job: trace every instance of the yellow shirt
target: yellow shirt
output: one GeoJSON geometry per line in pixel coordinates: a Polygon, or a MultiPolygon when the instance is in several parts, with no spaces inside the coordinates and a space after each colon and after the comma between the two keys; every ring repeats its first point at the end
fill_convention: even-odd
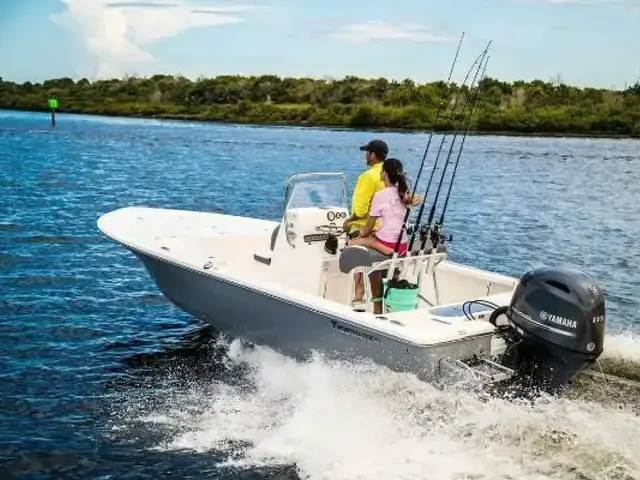
{"type": "Polygon", "coordinates": [[[360,175],[358,179],[353,193],[352,202],[352,214],[362,218],[349,224],[349,231],[358,230],[362,231],[367,223],[373,195],[386,187],[380,177],[382,166],[382,162],[378,162],[360,175]]]}

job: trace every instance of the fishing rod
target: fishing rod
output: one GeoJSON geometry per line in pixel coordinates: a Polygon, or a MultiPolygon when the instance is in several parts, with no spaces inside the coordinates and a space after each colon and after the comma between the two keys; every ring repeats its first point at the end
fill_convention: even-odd
{"type": "MultiPolygon", "coordinates": [[[[411,196],[411,202],[415,197],[416,192],[425,162],[440,115],[442,108],[445,105],[443,100],[439,104],[434,123],[425,149],[422,158],[411,196]]],[[[400,232],[397,239],[393,253],[394,258],[397,255],[403,234],[407,228],[407,224],[410,213],[410,208],[407,208],[400,232]]],[[[462,32],[447,80],[446,87],[449,88],[453,72],[455,68],[461,47],[466,32],[462,32]]]]}
{"type": "MultiPolygon", "coordinates": [[[[420,253],[424,252],[427,240],[430,239],[432,244],[431,249],[436,250],[440,240],[440,230],[441,224],[433,225],[433,221],[437,204],[440,194],[447,168],[450,163],[451,156],[453,152],[454,143],[459,133],[457,130],[452,142],[440,180],[436,196],[432,205],[428,219],[425,226],[421,243],[420,253]]],[[[451,191],[453,182],[466,137],[471,124],[471,120],[478,101],[481,89],[481,84],[479,83],[476,89],[476,93],[467,123],[467,128],[457,157],[453,175],[449,187],[449,193],[447,197],[447,203],[451,191]]],[[[472,85],[474,84],[481,67],[483,67],[481,79],[486,71],[486,66],[489,56],[482,66],[482,61],[478,66],[472,85]]],[[[471,101],[471,88],[468,97],[468,101],[465,105],[462,115],[463,119],[466,107],[471,101]]]]}
{"type": "MultiPolygon", "coordinates": [[[[414,225],[417,227],[420,223],[424,210],[433,178],[438,165],[440,156],[447,135],[446,132],[443,136],[430,176],[423,201],[418,212],[417,218],[414,225]]],[[[469,69],[462,84],[461,88],[464,87],[476,64],[480,61],[479,68],[491,45],[491,41],[487,46],[477,57],[469,69]]],[[[412,250],[418,228],[414,228],[409,242],[408,249],[410,251],[412,250]]],[[[456,96],[449,118],[450,122],[453,118],[460,96],[456,96]]],[[[421,231],[420,236],[423,241],[425,232],[421,231]]],[[[475,83],[475,76],[472,84],[475,83]]]]}
{"type": "Polygon", "coordinates": [[[472,124],[472,118],[478,103],[484,84],[482,82],[485,78],[485,74],[488,62],[490,57],[487,57],[483,69],[481,76],[481,80],[479,83],[474,101],[467,124],[467,127],[463,136],[460,148],[458,152],[451,180],[443,208],[440,218],[436,223],[436,227],[439,231],[443,224],[446,211],[448,206],[455,177],[458,167],[465,141],[472,124]]]}
{"type": "MultiPolygon", "coordinates": [[[[415,195],[425,162],[432,140],[442,109],[445,103],[446,102],[440,100],[433,126],[423,155],[418,173],[415,182],[411,198],[413,200],[415,195]]],[[[463,32],[459,41],[452,65],[448,76],[446,85],[447,89],[450,85],[452,76],[459,55],[460,49],[466,32],[463,32]]]]}
{"type": "MultiPolygon", "coordinates": [[[[447,135],[447,133],[445,133],[442,138],[431,173],[425,192],[425,196],[418,212],[417,218],[414,224],[415,226],[419,225],[421,220],[434,176],[435,172],[437,169],[440,157],[447,135]]],[[[487,46],[484,51],[480,53],[469,69],[462,83],[461,88],[465,86],[468,79],[472,72],[474,67],[487,53],[489,46],[487,46]]],[[[449,117],[449,121],[453,120],[455,112],[460,96],[456,96],[449,117]]],[[[411,252],[417,231],[418,229],[414,228],[409,243],[408,250],[411,252]]],[[[421,231],[421,237],[424,235],[421,231]]]]}
{"type": "MultiPolygon", "coordinates": [[[[399,247],[404,229],[406,228],[406,224],[411,210],[407,207],[403,224],[394,248],[389,269],[391,273],[391,282],[396,282],[399,272],[397,272],[395,266],[397,258],[399,247]]],[[[424,153],[418,177],[415,183],[411,199],[413,199],[418,184],[419,176],[423,167],[433,135],[442,106],[445,102],[441,102],[440,105],[434,126],[424,153]]],[[[483,60],[490,46],[491,42],[490,41],[485,49],[475,60],[466,75],[462,85],[464,87],[469,77],[473,71],[474,66],[479,62],[478,67],[478,71],[480,68],[483,60]]],[[[430,185],[433,178],[439,156],[441,152],[444,139],[441,143],[431,175],[429,182],[430,185]]],[[[459,44],[454,60],[447,84],[447,87],[449,85],[458,55],[460,48],[459,44]]],[[[424,210],[424,202],[428,193],[429,186],[428,185],[425,197],[421,206],[417,224],[418,226],[421,215],[424,210]]],[[[460,96],[456,96],[450,117],[452,119],[460,96]]],[[[391,290],[389,287],[384,294],[384,298],[386,298],[391,290]]],[[[412,231],[412,244],[415,237],[415,231],[412,231]]],[[[477,76],[477,70],[472,85],[474,84],[477,76]]],[[[406,251],[410,252],[411,247],[406,251]]],[[[462,43],[462,37],[460,43],[462,43]]]]}

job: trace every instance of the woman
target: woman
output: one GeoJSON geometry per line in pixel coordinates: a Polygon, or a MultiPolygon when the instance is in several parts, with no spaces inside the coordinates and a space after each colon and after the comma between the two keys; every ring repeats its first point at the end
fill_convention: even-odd
{"type": "MultiPolygon", "coordinates": [[[[368,221],[359,236],[349,242],[349,246],[365,246],[377,250],[386,255],[392,254],[401,231],[402,235],[398,251],[398,255],[406,254],[408,243],[408,238],[403,226],[407,209],[411,205],[417,203],[410,198],[408,186],[401,161],[392,157],[384,161],[380,175],[385,187],[373,196],[368,221]],[[379,229],[374,231],[374,227],[379,219],[379,229]]],[[[356,276],[355,295],[354,303],[361,302],[364,296],[364,286],[361,273],[356,276]]],[[[372,277],[372,287],[377,287],[378,292],[372,292],[375,297],[381,297],[381,278],[376,278],[376,282],[372,277]]],[[[374,298],[374,313],[381,313],[380,298],[374,298]]],[[[380,277],[378,271],[376,276],[380,277]]]]}

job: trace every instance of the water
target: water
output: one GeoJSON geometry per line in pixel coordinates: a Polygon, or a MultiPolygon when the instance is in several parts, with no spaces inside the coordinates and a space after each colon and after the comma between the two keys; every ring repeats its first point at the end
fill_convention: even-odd
{"type": "MultiPolygon", "coordinates": [[[[95,222],[102,213],[130,204],[215,211],[278,219],[285,180],[301,171],[346,171],[351,187],[363,164],[357,147],[378,133],[222,125],[60,115],[56,129],[49,128],[46,115],[0,111],[0,479],[106,478],[453,479],[640,479],[640,423],[632,409],[607,406],[582,399],[546,399],[529,406],[437,390],[410,377],[367,364],[339,364],[319,358],[302,365],[262,348],[247,353],[229,339],[222,338],[165,302],[136,258],[100,235],[95,222]]],[[[637,296],[640,292],[639,251],[640,145],[639,141],[489,137],[472,137],[467,142],[447,220],[454,260],[512,275],[540,265],[566,265],[582,269],[598,277],[608,298],[607,355],[640,361],[637,296]]],[[[409,172],[415,172],[425,140],[424,134],[381,133],[409,172]]]]}

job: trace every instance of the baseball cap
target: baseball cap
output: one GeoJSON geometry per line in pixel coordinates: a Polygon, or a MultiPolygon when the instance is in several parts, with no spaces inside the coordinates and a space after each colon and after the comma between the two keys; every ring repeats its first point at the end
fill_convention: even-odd
{"type": "Polygon", "coordinates": [[[379,154],[387,155],[389,150],[387,143],[382,140],[378,139],[374,139],[367,143],[366,145],[360,146],[360,150],[363,151],[373,152],[379,154]]]}

